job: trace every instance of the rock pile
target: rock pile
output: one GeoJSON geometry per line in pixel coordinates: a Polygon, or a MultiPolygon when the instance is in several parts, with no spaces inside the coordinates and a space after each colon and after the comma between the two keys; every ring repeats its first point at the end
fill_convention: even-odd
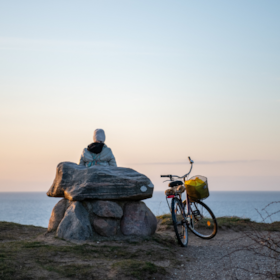
{"type": "Polygon", "coordinates": [[[76,240],[80,241],[89,240],[96,236],[106,236],[104,237],[133,235],[142,236],[149,236],[155,233],[157,225],[157,221],[154,215],[141,199],[152,197],[153,191],[153,185],[150,180],[146,176],[128,168],[92,166],[93,167],[87,168],[73,163],[65,162],[59,164],[57,168],[56,177],[53,184],[47,194],[48,196],[59,197],[64,197],[55,206],[52,212],[49,222],[48,231],[56,231],[56,236],[68,240],[76,240]]]}

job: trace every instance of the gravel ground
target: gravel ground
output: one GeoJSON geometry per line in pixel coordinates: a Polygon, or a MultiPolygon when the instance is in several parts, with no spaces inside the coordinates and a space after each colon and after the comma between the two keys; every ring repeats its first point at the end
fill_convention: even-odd
{"type": "Polygon", "coordinates": [[[228,279],[269,279],[260,273],[265,273],[273,270],[277,264],[269,258],[258,255],[248,250],[235,251],[241,248],[245,248],[252,243],[251,239],[247,237],[241,232],[236,232],[229,230],[220,230],[214,238],[210,240],[203,240],[189,233],[189,242],[187,248],[178,247],[177,252],[179,258],[185,259],[185,263],[180,270],[174,270],[170,279],[213,279],[217,280],[228,279]]]}

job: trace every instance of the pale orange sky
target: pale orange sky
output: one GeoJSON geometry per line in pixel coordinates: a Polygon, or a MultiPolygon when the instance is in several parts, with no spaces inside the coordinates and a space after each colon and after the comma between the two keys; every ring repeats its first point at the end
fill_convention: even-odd
{"type": "MultiPolygon", "coordinates": [[[[107,145],[111,147],[116,157],[118,166],[130,167],[150,177],[154,183],[156,190],[163,190],[166,185],[161,182],[160,174],[169,174],[184,175],[190,167],[186,157],[190,155],[195,161],[193,175],[199,174],[207,176],[212,190],[279,190],[279,171],[280,165],[278,160],[272,156],[269,158],[263,153],[257,151],[262,147],[256,143],[252,145],[243,141],[243,146],[236,142],[234,146],[230,140],[220,140],[218,136],[211,141],[211,136],[206,144],[187,136],[189,132],[183,137],[170,141],[168,135],[164,136],[165,128],[160,135],[159,130],[154,134],[148,130],[139,131],[127,128],[122,129],[105,129],[107,137],[107,145]],[[260,156],[254,158],[254,153],[260,156]]],[[[44,191],[48,189],[54,178],[56,165],[62,161],[78,162],[81,151],[91,142],[91,131],[83,131],[79,129],[71,129],[53,132],[44,131],[36,132],[31,137],[32,130],[28,133],[22,132],[23,140],[18,142],[16,136],[10,138],[10,143],[6,142],[6,146],[10,148],[10,151],[2,149],[1,154],[1,191],[44,191]],[[14,152],[9,154],[11,150],[14,152]]],[[[203,138],[203,134],[198,129],[195,133],[199,138],[203,138]]],[[[267,145],[266,153],[272,155],[270,148],[267,145]]]]}

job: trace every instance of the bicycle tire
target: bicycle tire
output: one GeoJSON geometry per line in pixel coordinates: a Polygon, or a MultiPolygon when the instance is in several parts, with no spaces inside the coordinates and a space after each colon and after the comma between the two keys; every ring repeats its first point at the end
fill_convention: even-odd
{"type": "Polygon", "coordinates": [[[188,233],[184,208],[182,202],[177,198],[173,198],[172,201],[171,206],[171,210],[173,223],[174,229],[178,242],[182,247],[186,247],[188,244],[188,233]]]}
{"type": "Polygon", "coordinates": [[[201,201],[190,202],[190,215],[191,221],[189,225],[188,223],[188,228],[197,236],[203,239],[211,239],[217,234],[218,226],[216,218],[212,211],[206,204],[201,201]]]}

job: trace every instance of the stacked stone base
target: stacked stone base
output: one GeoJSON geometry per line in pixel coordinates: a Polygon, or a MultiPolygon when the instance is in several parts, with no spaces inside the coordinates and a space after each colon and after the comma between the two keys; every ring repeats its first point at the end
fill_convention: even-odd
{"type": "Polygon", "coordinates": [[[84,241],[93,239],[98,236],[110,237],[117,236],[128,236],[132,235],[137,236],[150,236],[155,233],[157,226],[157,221],[155,216],[145,204],[143,201],[120,201],[98,200],[70,201],[66,199],[61,199],[54,207],[49,223],[48,230],[50,232],[55,231],[57,237],[69,240],[84,241]]]}

